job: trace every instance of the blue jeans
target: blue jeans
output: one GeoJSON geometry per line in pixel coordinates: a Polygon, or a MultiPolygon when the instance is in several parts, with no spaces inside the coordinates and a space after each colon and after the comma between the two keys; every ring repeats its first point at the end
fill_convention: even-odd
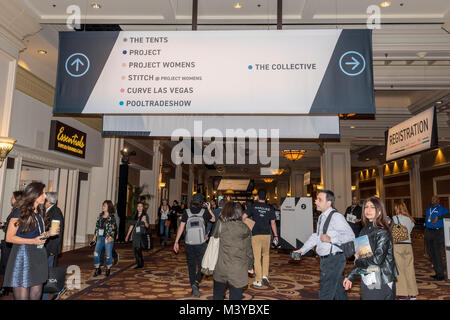
{"type": "Polygon", "coordinates": [[[166,223],[167,219],[160,219],[160,230],[159,234],[161,235],[161,239],[164,233],[164,242],[167,243],[169,234],[169,227],[166,227],[165,225],[165,221],[166,223]]]}
{"type": "MultiPolygon", "coordinates": [[[[54,265],[55,256],[51,255],[49,255],[48,258],[48,265],[49,267],[53,267],[54,265]]],[[[50,294],[48,293],[43,293],[42,298],[42,300],[50,300],[50,294]]]]}
{"type": "Polygon", "coordinates": [[[103,236],[99,236],[101,237],[98,237],[94,253],[94,264],[96,268],[100,268],[100,256],[103,249],[105,248],[106,258],[106,264],[109,269],[112,265],[112,252],[114,244],[114,241],[108,242],[106,242],[106,238],[103,236]]]}

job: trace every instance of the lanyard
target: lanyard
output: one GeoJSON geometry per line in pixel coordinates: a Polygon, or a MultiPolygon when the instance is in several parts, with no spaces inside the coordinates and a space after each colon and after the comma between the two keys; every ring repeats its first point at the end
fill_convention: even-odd
{"type": "Polygon", "coordinates": [[[38,219],[36,215],[35,214],[35,218],[37,222],[39,231],[39,235],[40,235],[44,232],[41,231],[41,227],[38,219]]]}

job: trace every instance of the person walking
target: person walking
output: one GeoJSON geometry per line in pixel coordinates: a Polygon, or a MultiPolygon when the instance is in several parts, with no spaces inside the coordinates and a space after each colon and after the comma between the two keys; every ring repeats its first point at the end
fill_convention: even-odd
{"type": "Polygon", "coordinates": [[[115,220],[112,215],[114,212],[114,206],[110,200],[104,200],[102,207],[102,213],[100,213],[96,223],[96,227],[95,231],[94,240],[96,243],[94,254],[94,261],[95,271],[93,276],[96,277],[101,274],[100,261],[100,256],[103,249],[105,248],[106,256],[106,266],[107,268],[105,274],[108,277],[110,273],[112,265],[112,252],[114,244],[114,240],[116,233],[117,228],[115,220]]]}
{"type": "Polygon", "coordinates": [[[248,285],[248,273],[253,274],[253,263],[254,263],[250,229],[242,221],[243,210],[240,204],[233,202],[226,202],[223,207],[216,223],[219,239],[219,249],[218,258],[213,275],[214,282],[213,293],[214,300],[224,300],[226,291],[227,283],[229,286],[229,300],[241,300],[243,297],[243,288],[248,285]]]}
{"type": "Polygon", "coordinates": [[[345,212],[345,218],[349,224],[355,235],[355,237],[358,237],[360,232],[362,228],[361,220],[362,218],[362,208],[359,204],[359,202],[358,197],[354,196],[352,198],[352,205],[348,207],[347,208],[345,212]]]}
{"type": "Polygon", "coordinates": [[[219,207],[213,209],[211,203],[211,209],[215,217],[215,222],[212,222],[210,221],[207,226],[206,233],[206,234],[208,238],[211,237],[214,231],[220,214],[225,203],[225,200],[223,199],[222,198],[219,202],[219,207]]]}
{"type": "Polygon", "coordinates": [[[169,233],[170,223],[169,217],[170,213],[170,207],[167,200],[162,200],[161,205],[158,210],[159,224],[160,245],[164,240],[164,247],[167,245],[169,233]]]}
{"type": "Polygon", "coordinates": [[[169,217],[170,223],[170,229],[174,229],[173,230],[175,237],[177,232],[178,226],[178,214],[181,214],[181,208],[177,200],[174,200],[171,209],[169,217]]]}
{"type": "Polygon", "coordinates": [[[128,242],[131,235],[133,249],[135,256],[137,266],[133,269],[143,268],[144,262],[142,251],[145,247],[143,237],[150,226],[149,223],[149,218],[144,208],[144,204],[141,202],[137,204],[137,210],[131,223],[126,237],[124,242],[128,242]]]}
{"type": "Polygon", "coordinates": [[[436,281],[444,281],[444,276],[443,253],[444,239],[443,218],[449,215],[448,209],[440,205],[440,199],[435,194],[431,200],[431,206],[427,209],[426,214],[424,238],[426,247],[431,258],[435,274],[431,278],[436,281]]]}
{"type": "Polygon", "coordinates": [[[300,249],[293,251],[304,255],[316,245],[316,253],[320,256],[320,279],[319,300],[347,300],[347,294],[342,285],[343,274],[346,263],[346,259],[342,250],[337,246],[355,240],[353,232],[343,215],[338,212],[334,208],[335,197],[333,192],[329,190],[323,190],[318,193],[315,203],[318,211],[322,212],[318,220],[316,233],[313,233],[300,249]],[[329,223],[326,233],[322,232],[327,219],[329,223]],[[328,220],[329,214],[333,215],[328,220]]]}
{"type": "Polygon", "coordinates": [[[394,224],[402,225],[408,229],[408,239],[401,242],[394,243],[394,256],[398,271],[399,271],[399,276],[397,277],[396,290],[397,299],[402,300],[416,300],[416,296],[418,295],[418,291],[415,273],[413,249],[411,243],[411,232],[415,225],[415,221],[408,211],[406,205],[403,201],[395,204],[394,209],[395,215],[392,219],[394,224]]]}
{"type": "Polygon", "coordinates": [[[396,296],[396,286],[395,279],[398,275],[398,270],[395,262],[390,220],[387,215],[383,202],[378,197],[370,197],[364,201],[363,206],[364,213],[362,220],[363,228],[360,233],[360,237],[367,234],[372,253],[361,257],[356,252],[354,266],[347,277],[343,280],[343,286],[346,291],[352,287],[352,284],[357,275],[362,274],[361,289],[361,298],[364,300],[394,300],[396,296]]]}
{"type": "Polygon", "coordinates": [[[184,210],[173,248],[174,252],[178,254],[179,248],[179,240],[185,228],[186,228],[185,243],[186,256],[187,260],[190,284],[192,289],[192,296],[200,296],[199,285],[202,279],[201,264],[206,248],[206,233],[205,227],[209,221],[215,222],[215,218],[209,206],[203,209],[202,205],[204,202],[204,196],[197,192],[192,198],[191,208],[184,210]]]}
{"type": "MultiPolygon", "coordinates": [[[[48,264],[49,268],[57,265],[58,256],[62,251],[63,240],[64,224],[64,218],[62,213],[59,207],[57,206],[58,196],[56,192],[47,192],[47,198],[44,205],[46,210],[46,214],[50,222],[53,220],[58,220],[60,223],[60,232],[59,234],[49,238],[45,245],[47,251],[48,259],[48,264]]],[[[44,293],[41,300],[50,300],[50,294],[44,293]]]]}
{"type": "Polygon", "coordinates": [[[243,216],[243,221],[248,218],[251,218],[255,223],[252,232],[252,244],[254,259],[255,280],[252,284],[256,287],[262,287],[262,283],[267,286],[269,286],[269,280],[268,278],[269,274],[270,252],[271,230],[272,229],[274,240],[278,245],[278,235],[275,222],[276,217],[273,207],[267,204],[266,203],[266,190],[260,189],[255,197],[256,203],[250,206],[247,211],[243,216]]]}
{"type": "Polygon", "coordinates": [[[19,202],[11,217],[7,230],[6,241],[13,244],[5,272],[4,286],[13,288],[13,292],[15,300],[41,300],[43,284],[48,280],[48,263],[46,250],[44,246],[47,238],[53,235],[45,231],[49,224],[47,217],[44,219],[43,205],[46,198],[46,194],[45,185],[39,182],[34,182],[27,185],[19,202]]]}
{"type": "MultiPolygon", "coordinates": [[[[12,209],[6,220],[2,227],[4,231],[5,235],[4,239],[1,243],[1,251],[0,270],[0,274],[4,276],[9,256],[11,251],[12,245],[11,243],[6,242],[6,235],[9,223],[12,215],[23,193],[22,191],[14,191],[10,201],[12,209]]],[[[0,297],[9,295],[9,288],[4,286],[2,282],[2,287],[0,290],[0,297]]]]}

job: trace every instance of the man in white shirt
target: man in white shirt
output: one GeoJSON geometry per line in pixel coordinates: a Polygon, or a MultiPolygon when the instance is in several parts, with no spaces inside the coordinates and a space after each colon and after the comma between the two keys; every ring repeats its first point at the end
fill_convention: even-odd
{"type": "Polygon", "coordinates": [[[343,215],[339,213],[333,208],[334,204],[334,195],[332,191],[326,190],[320,191],[315,202],[317,210],[322,212],[318,220],[316,233],[312,234],[303,246],[303,247],[296,251],[303,255],[316,246],[316,251],[320,258],[320,279],[319,300],[347,300],[347,294],[342,285],[343,279],[343,273],[346,263],[346,258],[339,246],[355,239],[353,232],[343,215]],[[323,229],[328,216],[334,211],[325,234],[323,229]]]}

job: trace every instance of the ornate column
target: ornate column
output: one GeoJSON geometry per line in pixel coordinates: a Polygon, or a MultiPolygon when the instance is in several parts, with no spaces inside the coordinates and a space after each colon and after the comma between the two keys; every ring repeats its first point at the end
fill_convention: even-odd
{"type": "Polygon", "coordinates": [[[321,159],[321,183],[324,188],[333,191],[335,196],[335,208],[341,213],[345,212],[346,207],[351,204],[352,195],[351,192],[351,167],[350,144],[351,143],[345,142],[339,143],[324,143],[321,159]]]}
{"type": "Polygon", "coordinates": [[[410,182],[411,211],[412,216],[415,218],[423,218],[422,205],[421,185],[420,166],[420,155],[414,155],[408,159],[408,163],[410,182]]]}

